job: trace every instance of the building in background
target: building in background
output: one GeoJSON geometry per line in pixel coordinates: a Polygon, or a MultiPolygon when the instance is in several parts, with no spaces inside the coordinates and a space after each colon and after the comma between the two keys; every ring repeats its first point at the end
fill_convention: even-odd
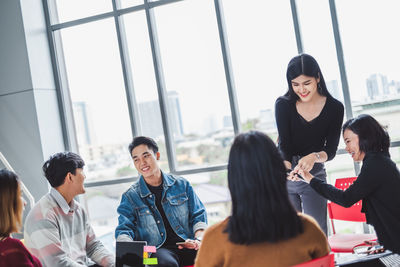
{"type": "Polygon", "coordinates": [[[93,126],[90,113],[90,110],[86,102],[82,101],[78,102],[73,102],[73,111],[75,123],[77,139],[79,144],[90,145],[94,145],[97,143],[93,131],[93,126]]]}
{"type": "Polygon", "coordinates": [[[342,102],[342,103],[344,102],[343,97],[341,92],[341,88],[339,88],[338,81],[336,80],[331,80],[326,82],[326,85],[329,92],[334,98],[342,102]]]}
{"type": "MultiPolygon", "coordinates": [[[[159,138],[165,136],[162,127],[162,121],[160,109],[160,105],[158,100],[153,100],[139,103],[139,112],[147,115],[139,117],[146,117],[146,120],[142,120],[141,123],[142,135],[146,136],[150,136],[154,138],[159,138]]],[[[179,96],[177,92],[173,91],[168,91],[168,97],[169,111],[171,127],[175,140],[182,140],[184,133],[181,112],[179,101],[179,96]]]]}
{"type": "Polygon", "coordinates": [[[386,76],[381,74],[373,74],[369,76],[366,81],[367,89],[368,96],[370,100],[374,100],[380,98],[384,98],[384,96],[386,96],[390,94],[388,80],[386,76]]]}

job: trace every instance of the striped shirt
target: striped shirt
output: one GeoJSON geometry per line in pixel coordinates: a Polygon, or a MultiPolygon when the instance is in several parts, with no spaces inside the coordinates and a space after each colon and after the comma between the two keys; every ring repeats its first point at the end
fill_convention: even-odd
{"type": "Polygon", "coordinates": [[[72,200],[71,205],[68,204],[61,194],[52,187],[50,192],[41,198],[35,205],[29,213],[25,221],[24,234],[25,244],[32,254],[39,258],[44,267],[51,267],[58,266],[79,267],[91,265],[94,262],[102,266],[114,266],[115,258],[103,245],[96,237],[91,226],[90,226],[86,212],[78,202],[72,200]]]}

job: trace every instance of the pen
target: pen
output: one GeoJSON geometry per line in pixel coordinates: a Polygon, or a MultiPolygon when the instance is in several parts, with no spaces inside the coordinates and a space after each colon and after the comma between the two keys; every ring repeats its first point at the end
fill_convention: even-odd
{"type": "MultiPolygon", "coordinates": [[[[299,178],[303,180],[305,179],[299,174],[297,173],[293,174],[295,175],[299,178]]],[[[286,174],[289,175],[290,173],[291,171],[292,173],[292,169],[287,169],[287,170],[286,174]]]]}

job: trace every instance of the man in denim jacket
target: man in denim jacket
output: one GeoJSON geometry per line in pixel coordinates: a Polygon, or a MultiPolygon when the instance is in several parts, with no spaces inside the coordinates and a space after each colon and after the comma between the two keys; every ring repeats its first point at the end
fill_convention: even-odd
{"type": "Polygon", "coordinates": [[[207,217],[205,208],[188,181],[183,178],[162,172],[158,164],[160,156],[157,145],[153,139],[141,136],[135,138],[129,146],[129,150],[140,177],[122,196],[121,202],[117,210],[119,214],[119,224],[116,229],[115,235],[118,241],[146,240],[149,245],[157,246],[157,253],[151,256],[158,258],[158,266],[180,266],[193,264],[204,231],[207,226],[207,217]],[[186,242],[177,246],[178,242],[186,242]]]}

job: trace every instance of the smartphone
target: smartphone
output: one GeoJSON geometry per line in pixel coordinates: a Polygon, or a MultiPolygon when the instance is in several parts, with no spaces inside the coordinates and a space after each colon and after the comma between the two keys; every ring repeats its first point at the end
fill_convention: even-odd
{"type": "MultiPolygon", "coordinates": [[[[299,174],[297,173],[294,175],[303,180],[305,179],[299,174]]],[[[287,169],[286,172],[287,175],[291,174],[289,173],[293,171],[292,169],[287,169]]]]}
{"type": "Polygon", "coordinates": [[[177,242],[176,244],[177,246],[181,246],[185,248],[193,248],[197,246],[192,242],[177,242]]]}
{"type": "Polygon", "coordinates": [[[377,245],[373,246],[363,246],[355,247],[353,250],[354,253],[357,254],[366,254],[371,253],[377,250],[379,250],[385,248],[381,245],[377,245]]]}

